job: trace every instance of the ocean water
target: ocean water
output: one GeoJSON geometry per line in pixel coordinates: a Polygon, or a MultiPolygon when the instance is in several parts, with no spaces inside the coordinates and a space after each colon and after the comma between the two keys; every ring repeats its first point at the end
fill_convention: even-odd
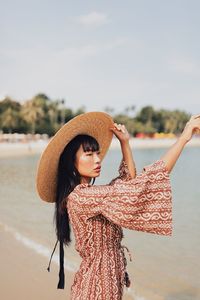
{"type": "MultiPolygon", "coordinates": [[[[125,238],[122,243],[127,246],[132,254],[133,261],[128,263],[128,270],[132,281],[131,288],[125,291],[136,300],[195,300],[200,299],[200,180],[200,148],[190,148],[186,146],[170,176],[173,194],[173,237],[167,237],[124,229],[125,238]]],[[[56,239],[53,222],[54,204],[49,204],[40,200],[35,189],[35,182],[36,166],[40,155],[13,158],[0,158],[0,224],[3,229],[12,233],[14,237],[26,246],[44,257],[46,266],[56,239]]],[[[117,171],[121,158],[120,150],[110,150],[104,161],[101,175],[94,184],[105,184],[118,174],[117,171]]],[[[160,158],[166,149],[136,149],[133,154],[136,162],[138,173],[147,165],[160,158]]],[[[69,272],[78,270],[80,259],[74,248],[74,242],[65,250],[66,268],[69,272]]],[[[53,260],[58,263],[57,251],[53,260]]]]}

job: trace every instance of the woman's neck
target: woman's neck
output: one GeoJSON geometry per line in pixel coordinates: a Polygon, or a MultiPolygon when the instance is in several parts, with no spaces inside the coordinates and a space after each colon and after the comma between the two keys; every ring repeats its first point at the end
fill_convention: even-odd
{"type": "Polygon", "coordinates": [[[91,181],[91,177],[81,177],[81,183],[88,183],[88,185],[91,181]]]}

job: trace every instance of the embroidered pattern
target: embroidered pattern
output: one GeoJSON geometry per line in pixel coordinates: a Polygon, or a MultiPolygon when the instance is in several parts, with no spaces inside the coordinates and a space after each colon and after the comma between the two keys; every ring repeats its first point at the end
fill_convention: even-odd
{"type": "Polygon", "coordinates": [[[126,268],[127,263],[124,252],[125,246],[120,245],[123,237],[123,232],[122,227],[135,230],[163,235],[172,235],[172,209],[171,188],[169,174],[166,168],[164,161],[160,160],[144,168],[142,173],[131,179],[126,163],[122,160],[119,169],[119,176],[114,179],[107,185],[93,186],[89,184],[79,184],[68,197],[67,205],[71,224],[75,235],[75,246],[81,257],[82,261],[78,271],[75,275],[73,284],[71,288],[71,300],[121,300],[122,298],[124,285],[129,286],[130,282],[126,268]]]}

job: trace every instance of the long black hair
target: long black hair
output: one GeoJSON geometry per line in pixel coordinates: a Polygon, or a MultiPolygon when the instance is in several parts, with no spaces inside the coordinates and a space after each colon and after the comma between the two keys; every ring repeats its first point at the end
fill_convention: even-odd
{"type": "MultiPolygon", "coordinates": [[[[60,156],[58,167],[57,180],[57,189],[56,198],[54,219],[56,228],[57,239],[62,242],[66,245],[69,245],[71,241],[71,233],[70,222],[68,213],[67,208],[67,197],[73,190],[76,186],[81,183],[81,177],[78,171],[75,166],[76,153],[81,145],[82,145],[84,151],[99,151],[99,145],[96,139],[91,136],[87,135],[78,135],[70,141],[66,146],[60,156]]],[[[94,177],[92,183],[94,183],[95,179],[94,177]]]]}

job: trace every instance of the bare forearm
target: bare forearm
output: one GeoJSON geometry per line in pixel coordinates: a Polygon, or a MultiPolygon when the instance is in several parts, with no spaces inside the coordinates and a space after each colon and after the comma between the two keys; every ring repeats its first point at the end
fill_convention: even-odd
{"type": "Polygon", "coordinates": [[[171,172],[183,149],[187,142],[182,136],[181,137],[177,139],[177,140],[169,149],[161,158],[166,164],[166,166],[169,172],[171,172]]]}
{"type": "MultiPolygon", "coordinates": [[[[191,116],[190,120],[187,122],[181,135],[175,143],[175,144],[170,147],[170,148],[161,158],[166,164],[166,166],[169,172],[172,170],[183,149],[187,142],[191,139],[193,134],[196,130],[200,131],[200,114],[192,116],[191,116]]],[[[119,140],[120,142],[124,161],[127,163],[129,171],[133,179],[136,175],[136,171],[131,149],[129,144],[129,140],[130,136],[125,126],[120,124],[115,123],[114,122],[113,127],[110,128],[119,140]]]]}
{"type": "Polygon", "coordinates": [[[131,148],[129,143],[128,141],[126,142],[120,142],[123,158],[123,159],[126,163],[128,167],[129,171],[130,174],[132,178],[135,178],[136,176],[136,169],[133,157],[131,148]]]}

